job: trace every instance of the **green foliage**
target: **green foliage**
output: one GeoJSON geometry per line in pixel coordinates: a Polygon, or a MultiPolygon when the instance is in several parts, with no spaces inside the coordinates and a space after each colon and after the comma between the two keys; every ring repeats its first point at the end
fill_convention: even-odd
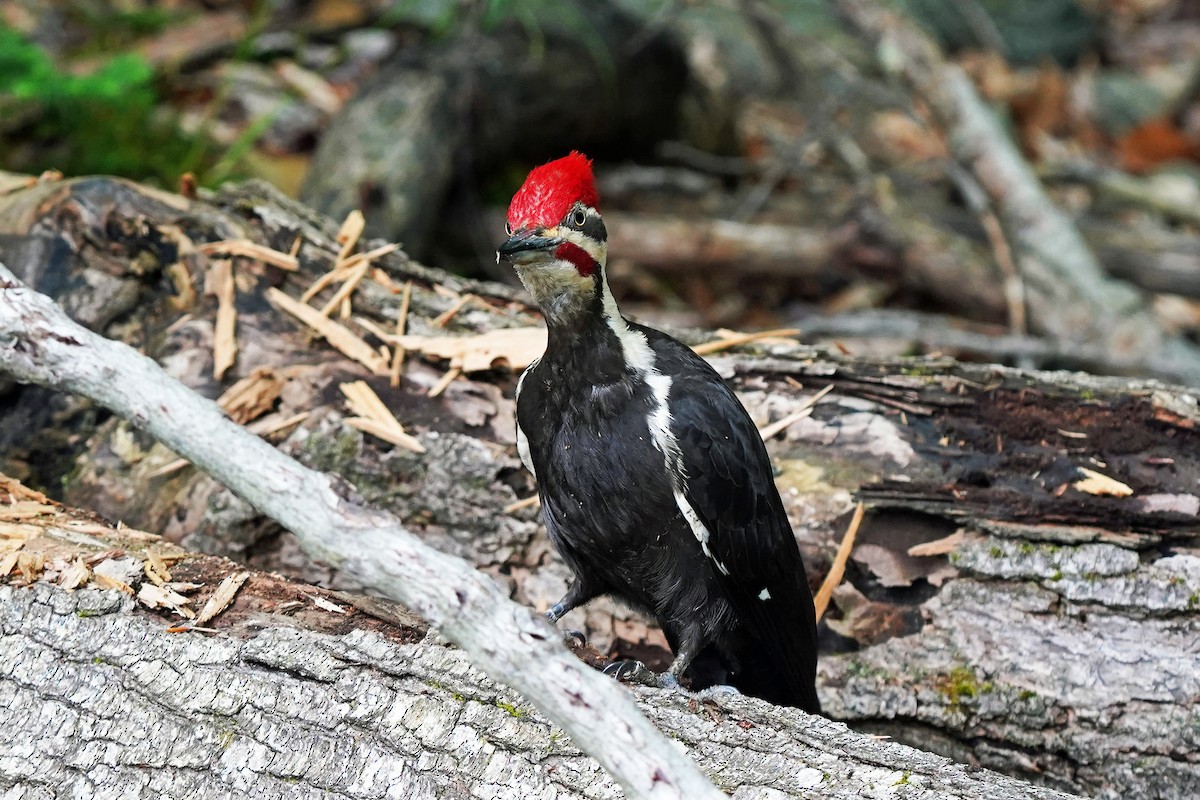
{"type": "MultiPolygon", "coordinates": [[[[17,130],[4,131],[6,139],[18,134],[35,146],[17,150],[25,155],[15,163],[4,163],[5,168],[35,172],[54,167],[68,174],[106,173],[136,178],[172,181],[190,166],[182,163],[189,146],[172,119],[156,112],[158,99],[152,67],[137,55],[119,55],[87,74],[75,75],[59,69],[41,48],[10,29],[0,27],[0,97],[0,116],[12,115],[25,123],[17,130]]],[[[9,159],[14,148],[8,143],[1,149],[9,159]]]]}

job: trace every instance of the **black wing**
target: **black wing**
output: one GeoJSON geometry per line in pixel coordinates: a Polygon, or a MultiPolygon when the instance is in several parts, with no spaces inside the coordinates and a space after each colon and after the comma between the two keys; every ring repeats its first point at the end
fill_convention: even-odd
{"type": "Polygon", "coordinates": [[[817,643],[814,607],[802,559],[775,484],[768,453],[754,424],[738,399],[709,365],[684,345],[654,330],[644,328],[658,356],[658,368],[673,379],[669,401],[673,426],[687,478],[687,500],[709,532],[708,551],[729,598],[754,640],[743,655],[742,684],[751,694],[816,713],[821,709],[814,689],[817,643]]]}

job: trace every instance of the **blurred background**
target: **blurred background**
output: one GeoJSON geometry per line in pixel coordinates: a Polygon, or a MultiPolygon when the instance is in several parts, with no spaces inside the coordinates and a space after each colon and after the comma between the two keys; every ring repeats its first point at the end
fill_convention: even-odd
{"type": "Polygon", "coordinates": [[[119,0],[9,0],[0,6],[0,169],[18,173],[115,174],[173,191],[202,192],[230,180],[263,179],[336,219],[361,208],[369,236],[397,242],[423,262],[468,276],[513,282],[494,262],[506,202],[531,166],[578,148],[594,158],[611,239],[611,281],[628,314],[651,322],[684,327],[799,328],[802,339],[852,354],[942,353],[967,360],[1199,380],[1200,274],[1200,3],[1196,0],[914,0],[861,4],[800,0],[242,0],[119,0]],[[908,55],[850,19],[861,5],[877,7],[931,35],[973,88],[1102,272],[1096,282],[1114,293],[1081,300],[1031,275],[1021,228],[1034,222],[955,148],[956,126],[905,79],[908,55]],[[1124,319],[1134,344],[1096,333],[1119,330],[1124,319]]]}

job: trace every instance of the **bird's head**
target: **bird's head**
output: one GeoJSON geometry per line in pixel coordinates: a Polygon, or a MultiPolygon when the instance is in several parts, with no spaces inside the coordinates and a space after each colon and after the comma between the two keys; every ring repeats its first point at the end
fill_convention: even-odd
{"type": "Polygon", "coordinates": [[[498,259],[512,264],[526,287],[548,316],[564,317],[597,303],[605,292],[603,271],[606,259],[606,230],[597,209],[598,197],[589,159],[574,150],[569,155],[533,169],[511,201],[507,216],[506,231],[509,237],[498,249],[498,259]]]}

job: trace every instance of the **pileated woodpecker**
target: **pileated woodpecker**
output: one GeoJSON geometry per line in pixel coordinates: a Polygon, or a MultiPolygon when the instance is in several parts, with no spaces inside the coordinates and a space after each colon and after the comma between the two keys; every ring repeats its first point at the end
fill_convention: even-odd
{"type": "Polygon", "coordinates": [[[521,459],[536,479],[549,538],[575,575],[569,591],[547,614],[552,621],[593,598],[607,594],[655,616],[676,657],[661,685],[686,677],[695,689],[722,683],[775,703],[820,712],[815,690],[816,634],[814,608],[802,560],[777,490],[765,446],[746,411],[715,371],[689,348],[662,332],[627,321],[620,313],[605,278],[606,235],[589,159],[577,152],[534,169],[511,201],[500,259],[511,264],[544,313],[548,334],[547,351],[522,374],[517,387],[517,437],[521,459]]]}

